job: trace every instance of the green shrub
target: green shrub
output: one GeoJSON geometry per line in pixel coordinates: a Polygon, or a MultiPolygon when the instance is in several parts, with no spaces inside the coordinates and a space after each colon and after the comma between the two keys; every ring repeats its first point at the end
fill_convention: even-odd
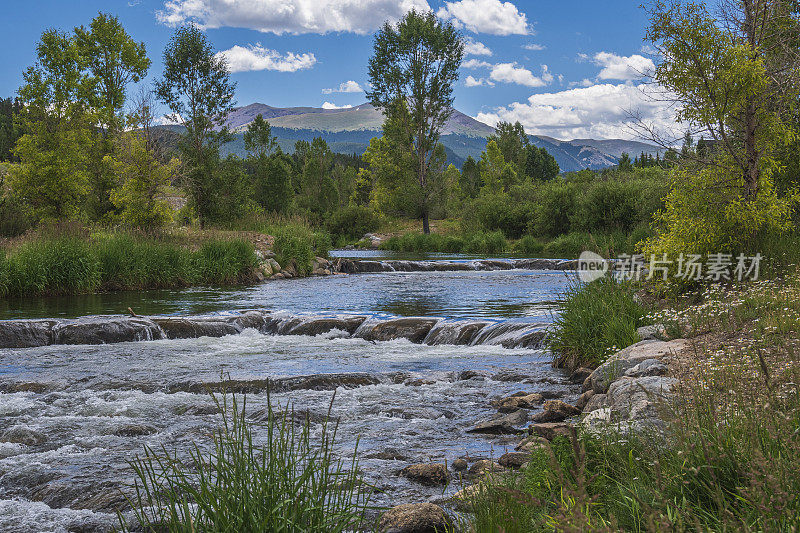
{"type": "Polygon", "coordinates": [[[646,310],[634,300],[634,289],[630,283],[617,281],[612,277],[608,276],[586,284],[575,283],[566,290],[559,306],[548,342],[558,366],[573,368],[578,366],[595,367],[604,362],[608,355],[616,349],[621,349],[638,341],[637,328],[648,323],[646,310]]]}
{"type": "Polygon", "coordinates": [[[464,248],[464,252],[474,254],[499,254],[503,253],[507,250],[508,246],[507,242],[502,232],[496,231],[497,232],[485,233],[483,232],[472,235],[465,241],[464,248]]]}
{"type": "MultiPolygon", "coordinates": [[[[203,453],[199,447],[188,450],[188,460],[184,460],[163,448],[160,452],[145,446],[144,456],[131,463],[136,476],[135,495],[132,504],[138,526],[135,530],[176,532],[199,531],[280,531],[290,533],[360,531],[370,494],[361,480],[355,455],[347,462],[333,458],[336,429],[323,422],[320,435],[313,436],[309,421],[299,428],[289,408],[277,414],[268,401],[266,423],[258,429],[264,434],[264,446],[256,444],[254,434],[256,430],[247,420],[244,407],[239,409],[235,395],[229,404],[223,392],[222,402],[214,398],[222,413],[221,424],[213,435],[212,451],[203,453]]],[[[119,514],[122,531],[130,531],[125,519],[119,514]]]]}
{"type": "Polygon", "coordinates": [[[514,252],[519,254],[534,255],[542,254],[544,250],[544,244],[537,238],[531,235],[527,235],[515,243],[514,252]]]}
{"type": "Polygon", "coordinates": [[[198,275],[190,251],[180,246],[145,238],[134,238],[131,234],[115,233],[99,236],[96,240],[94,249],[100,264],[102,286],[107,289],[123,290],[187,286],[193,283],[198,275]]]}
{"type": "Polygon", "coordinates": [[[477,229],[490,232],[501,231],[508,238],[518,239],[522,236],[534,218],[534,208],[527,202],[514,202],[507,193],[494,194],[496,195],[483,194],[473,201],[468,211],[470,217],[474,217],[477,229]]]}
{"type": "Polygon", "coordinates": [[[379,219],[373,210],[364,206],[353,205],[336,210],[330,215],[326,224],[328,231],[335,236],[342,236],[353,240],[361,238],[364,234],[375,231],[379,225],[379,219]]]}
{"type": "Polygon", "coordinates": [[[538,193],[535,216],[531,223],[529,228],[534,235],[549,237],[554,237],[571,232],[571,222],[574,217],[576,198],[576,187],[572,184],[558,180],[554,180],[543,185],[538,193]]]}
{"type": "Polygon", "coordinates": [[[629,183],[617,181],[600,181],[593,184],[578,197],[571,224],[572,228],[585,231],[592,231],[609,232],[617,230],[627,232],[638,222],[638,216],[637,205],[639,198],[637,187],[629,183]]]}
{"type": "Polygon", "coordinates": [[[589,249],[593,250],[597,248],[596,244],[591,235],[587,233],[579,233],[575,232],[560,236],[551,241],[544,246],[544,252],[547,256],[569,259],[575,259],[579,257],[582,251],[589,249]]]}

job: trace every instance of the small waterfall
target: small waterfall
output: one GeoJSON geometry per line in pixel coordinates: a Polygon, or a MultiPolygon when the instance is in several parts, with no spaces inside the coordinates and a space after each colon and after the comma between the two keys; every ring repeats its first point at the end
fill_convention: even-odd
{"type": "Polygon", "coordinates": [[[573,270],[577,268],[577,260],[549,259],[479,259],[470,261],[432,260],[427,261],[397,260],[381,260],[337,259],[332,267],[334,271],[344,273],[414,272],[471,271],[491,271],[521,269],[530,270],[573,270]]]}
{"type": "Polygon", "coordinates": [[[504,321],[487,326],[477,333],[470,343],[471,346],[480,345],[498,345],[507,348],[538,348],[542,346],[545,337],[546,327],[544,324],[536,324],[514,321],[504,321]]]}
{"type": "Polygon", "coordinates": [[[464,319],[445,319],[436,323],[425,338],[423,342],[429,345],[468,345],[477,334],[481,330],[491,323],[487,321],[464,319]]]}
{"type": "Polygon", "coordinates": [[[540,348],[543,344],[546,328],[544,324],[515,320],[499,321],[421,317],[380,318],[361,315],[297,315],[286,312],[247,311],[237,315],[214,317],[140,317],[94,316],[70,320],[20,320],[0,321],[0,348],[21,348],[59,344],[99,344],[166,339],[185,339],[203,337],[219,337],[238,334],[247,329],[254,329],[266,335],[299,335],[316,336],[336,330],[344,337],[359,338],[373,342],[405,339],[413,343],[432,345],[492,345],[507,348],[540,348]]]}

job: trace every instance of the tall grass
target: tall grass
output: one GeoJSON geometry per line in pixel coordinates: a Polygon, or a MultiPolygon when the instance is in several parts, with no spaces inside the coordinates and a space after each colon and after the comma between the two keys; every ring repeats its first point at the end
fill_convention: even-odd
{"type": "Polygon", "coordinates": [[[580,366],[595,367],[602,363],[613,350],[623,348],[638,341],[637,328],[649,323],[646,309],[634,300],[634,289],[629,283],[618,281],[614,277],[607,276],[587,284],[574,283],[565,291],[554,320],[548,343],[554,354],[556,366],[574,368],[580,366]]]}
{"type": "Polygon", "coordinates": [[[196,252],[177,244],[124,233],[99,234],[91,238],[72,236],[41,236],[25,242],[6,252],[0,264],[0,296],[23,296],[77,294],[97,291],[180,287],[202,284],[234,284],[249,280],[258,262],[252,244],[242,240],[214,240],[203,243],[196,252]]]}
{"type": "Polygon", "coordinates": [[[382,249],[405,252],[424,253],[434,252],[453,253],[486,254],[499,254],[505,252],[510,248],[502,232],[496,231],[491,233],[481,232],[459,237],[450,235],[411,233],[392,237],[381,245],[382,249]]]}
{"type": "MultiPolygon", "coordinates": [[[[320,436],[312,438],[309,421],[299,428],[287,410],[278,415],[269,404],[264,428],[252,427],[245,417],[245,404],[240,409],[235,396],[229,401],[225,394],[215,400],[222,413],[222,422],[214,434],[212,450],[206,453],[196,446],[185,461],[167,451],[145,448],[144,455],[132,463],[136,477],[135,496],[131,502],[137,522],[146,531],[190,532],[197,531],[263,532],[337,532],[358,530],[370,496],[358,476],[358,465],[355,456],[347,462],[334,458],[332,450],[335,443],[336,427],[323,422],[320,436]],[[253,433],[259,429],[264,431],[265,445],[256,444],[253,433]]],[[[120,517],[123,532],[129,530],[128,524],[120,517]]]]}

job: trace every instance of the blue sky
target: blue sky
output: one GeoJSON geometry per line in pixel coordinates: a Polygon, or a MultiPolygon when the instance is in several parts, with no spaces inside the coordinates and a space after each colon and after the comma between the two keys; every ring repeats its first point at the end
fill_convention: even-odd
{"type": "Polygon", "coordinates": [[[238,84],[237,99],[241,106],[255,101],[275,106],[345,106],[363,103],[367,64],[372,44],[372,34],[384,19],[394,19],[412,7],[433,9],[443,19],[454,22],[471,44],[455,93],[455,108],[490,124],[500,119],[522,121],[529,133],[549,135],[559,138],[609,138],[634,136],[624,124],[631,109],[658,123],[667,120],[664,108],[642,95],[641,73],[652,68],[654,58],[642,40],[647,18],[636,1],[626,0],[525,0],[508,1],[496,0],[276,0],[37,0],[6,3],[0,29],[0,96],[12,96],[21,82],[21,72],[35,61],[35,44],[42,31],[50,26],[66,30],[87,23],[100,10],[117,15],[130,34],[145,43],[152,62],[148,83],[160,75],[162,51],[177,23],[195,22],[204,28],[215,49],[226,55],[238,84]]]}

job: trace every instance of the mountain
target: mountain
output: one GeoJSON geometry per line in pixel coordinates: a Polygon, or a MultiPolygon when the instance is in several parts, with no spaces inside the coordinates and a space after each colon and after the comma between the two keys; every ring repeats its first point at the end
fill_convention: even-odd
{"type": "MultiPolygon", "coordinates": [[[[296,140],[312,141],[314,137],[323,137],[334,153],[361,154],[367,147],[371,138],[380,135],[383,119],[381,112],[368,103],[348,108],[329,109],[308,107],[279,108],[260,103],[254,103],[234,110],[228,115],[226,125],[235,133],[234,140],[223,147],[223,154],[246,155],[241,132],[259,113],[269,122],[282,150],[292,153],[296,140]]],[[[659,151],[658,147],[641,142],[618,139],[597,140],[593,139],[579,139],[564,141],[545,136],[529,135],[530,142],[536,146],[544,148],[555,157],[562,171],[573,171],[587,168],[596,170],[616,165],[622,153],[627,152],[633,157],[643,152],[655,154],[659,151]]],[[[485,147],[487,137],[495,132],[494,128],[455,109],[443,130],[442,141],[449,161],[459,167],[470,155],[477,160],[485,147]]]]}

